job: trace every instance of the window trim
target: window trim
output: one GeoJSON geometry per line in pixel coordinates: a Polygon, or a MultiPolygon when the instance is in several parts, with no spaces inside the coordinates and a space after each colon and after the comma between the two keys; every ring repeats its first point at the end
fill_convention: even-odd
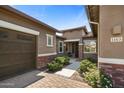
{"type": "Polygon", "coordinates": [[[59,39],[58,46],[58,53],[65,53],[64,52],[64,42],[60,40],[59,39]],[[62,51],[60,52],[60,43],[62,43],[62,51]]]}
{"type": "Polygon", "coordinates": [[[53,47],[53,35],[47,34],[46,33],[47,39],[47,47],[53,47]],[[48,41],[48,37],[52,38],[51,39],[51,45],[49,45],[48,41]]]}

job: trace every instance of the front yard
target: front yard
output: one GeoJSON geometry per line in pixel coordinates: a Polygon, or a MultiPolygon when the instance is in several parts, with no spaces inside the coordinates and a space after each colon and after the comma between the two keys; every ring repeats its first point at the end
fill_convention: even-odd
{"type": "Polygon", "coordinates": [[[17,76],[9,79],[8,80],[0,81],[0,84],[4,84],[4,86],[2,85],[0,85],[0,87],[18,87],[35,88],[87,88],[92,87],[97,88],[102,87],[100,88],[112,87],[112,82],[110,77],[101,71],[97,68],[96,63],[93,63],[92,60],[86,59],[80,61],[80,62],[75,59],[69,58],[64,56],[62,57],[58,57],[54,59],[52,63],[48,64],[48,70],[40,71],[36,70],[38,71],[29,72],[22,75],[17,76]],[[12,85],[6,85],[6,83],[9,84],[14,84],[12,85]]]}

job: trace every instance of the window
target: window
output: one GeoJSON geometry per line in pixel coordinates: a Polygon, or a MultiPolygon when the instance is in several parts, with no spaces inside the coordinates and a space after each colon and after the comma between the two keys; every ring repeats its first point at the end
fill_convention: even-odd
{"type": "Polygon", "coordinates": [[[53,36],[48,34],[47,35],[47,46],[49,47],[53,47],[53,36]]]}
{"type": "Polygon", "coordinates": [[[96,53],[96,40],[85,40],[84,43],[84,53],[96,53]]]}
{"type": "Polygon", "coordinates": [[[25,35],[19,34],[17,34],[17,39],[22,40],[28,41],[32,41],[34,39],[32,38],[34,37],[25,35]]]}
{"type": "Polygon", "coordinates": [[[64,50],[63,41],[59,41],[58,44],[59,53],[63,53],[64,50]]]}

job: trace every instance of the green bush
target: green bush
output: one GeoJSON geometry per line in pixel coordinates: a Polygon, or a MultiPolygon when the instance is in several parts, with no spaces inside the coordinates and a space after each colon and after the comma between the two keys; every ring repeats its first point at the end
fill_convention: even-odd
{"type": "Polygon", "coordinates": [[[100,86],[103,88],[112,88],[113,87],[113,83],[112,82],[111,77],[110,77],[107,75],[102,71],[100,73],[100,86]]]}
{"type": "Polygon", "coordinates": [[[99,70],[95,69],[90,69],[88,72],[84,73],[84,79],[87,83],[93,87],[97,88],[98,86],[99,88],[100,82],[99,70]]]}
{"type": "Polygon", "coordinates": [[[63,65],[63,64],[58,63],[54,61],[52,63],[48,63],[48,65],[47,66],[49,71],[54,71],[52,72],[62,69],[63,65]]]}
{"type": "Polygon", "coordinates": [[[102,71],[101,70],[97,68],[96,63],[95,65],[92,61],[91,63],[91,60],[85,59],[86,60],[82,60],[80,64],[80,68],[78,69],[80,69],[80,73],[83,74],[84,79],[87,83],[93,87],[97,88],[98,87],[105,88],[109,88],[113,87],[113,84],[111,78],[102,71]]]}
{"type": "Polygon", "coordinates": [[[53,60],[55,60],[55,62],[62,64],[64,64],[65,58],[63,57],[57,57],[53,60]]]}
{"type": "Polygon", "coordinates": [[[81,74],[86,72],[90,70],[88,69],[96,69],[96,64],[95,64],[90,61],[86,59],[84,61],[83,59],[80,63],[80,67],[79,68],[81,74]]]}
{"type": "Polygon", "coordinates": [[[87,83],[93,87],[98,88],[96,87],[107,88],[111,88],[113,86],[111,78],[109,76],[102,72],[98,69],[90,69],[88,72],[84,73],[84,79],[87,83]]]}
{"type": "Polygon", "coordinates": [[[57,71],[61,69],[62,69],[63,66],[69,64],[69,62],[70,58],[66,56],[61,56],[63,57],[56,57],[53,61],[52,63],[48,63],[47,66],[49,71],[54,71],[52,72],[57,71]]]}
{"type": "Polygon", "coordinates": [[[69,64],[69,59],[70,61],[69,57],[65,56],[61,56],[63,57],[56,57],[55,60],[56,62],[61,64],[65,65],[69,64]]]}
{"type": "Polygon", "coordinates": [[[70,60],[70,57],[66,56],[63,56],[65,57],[65,60],[68,64],[70,60]]]}
{"type": "Polygon", "coordinates": [[[90,57],[88,58],[87,59],[93,63],[97,63],[98,62],[94,59],[90,57]]]}

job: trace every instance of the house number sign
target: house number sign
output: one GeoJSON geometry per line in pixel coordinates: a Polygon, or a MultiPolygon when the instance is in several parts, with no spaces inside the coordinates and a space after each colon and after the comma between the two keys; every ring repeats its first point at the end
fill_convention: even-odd
{"type": "Polygon", "coordinates": [[[114,43],[119,42],[123,42],[123,37],[111,37],[110,40],[110,42],[114,43]]]}

